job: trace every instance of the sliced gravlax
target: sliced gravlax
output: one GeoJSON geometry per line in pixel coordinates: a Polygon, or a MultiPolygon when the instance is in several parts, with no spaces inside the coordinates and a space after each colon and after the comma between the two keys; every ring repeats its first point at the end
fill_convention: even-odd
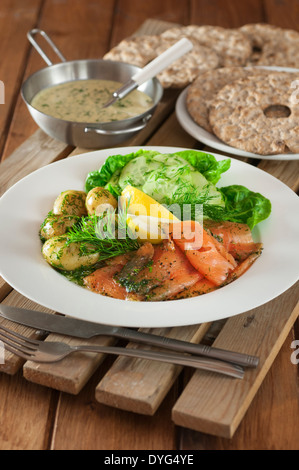
{"type": "Polygon", "coordinates": [[[121,284],[133,278],[145,267],[150,263],[150,265],[154,255],[154,248],[152,244],[148,242],[146,242],[137,250],[123,267],[121,271],[117,274],[116,278],[121,284]]]}
{"type": "Polygon", "coordinates": [[[175,245],[172,240],[164,240],[161,244],[155,245],[154,254],[151,265],[145,268],[134,277],[134,282],[131,286],[131,290],[143,296],[145,300],[166,300],[182,290],[186,287],[190,286],[197,282],[203,276],[193,268],[186,257],[175,245]]]}
{"type": "Polygon", "coordinates": [[[122,266],[126,265],[128,261],[132,258],[135,252],[133,251],[134,252],[129,252],[124,254],[112,257],[105,260],[105,263],[108,265],[122,265],[122,266]]]}
{"type": "Polygon", "coordinates": [[[98,269],[91,274],[85,277],[83,282],[86,287],[91,290],[102,295],[124,300],[127,298],[127,292],[125,288],[118,283],[115,279],[115,275],[120,272],[123,267],[123,264],[112,264],[98,269]]]}
{"type": "Polygon", "coordinates": [[[185,289],[178,294],[173,297],[174,300],[179,299],[190,298],[195,297],[211,292],[216,289],[217,289],[217,286],[213,283],[204,278],[203,278],[191,286],[185,289]]]}
{"type": "Polygon", "coordinates": [[[244,274],[253,264],[259,257],[261,255],[263,246],[262,244],[255,244],[257,245],[254,252],[250,253],[245,259],[241,261],[238,265],[229,275],[226,282],[229,283],[235,280],[244,274]]]}
{"type": "Polygon", "coordinates": [[[262,247],[262,243],[257,243],[251,242],[253,243],[236,243],[230,247],[230,254],[236,259],[238,263],[242,262],[247,259],[250,255],[255,253],[259,253],[262,247]]]}
{"type": "Polygon", "coordinates": [[[187,258],[176,246],[171,252],[173,258],[170,262],[170,258],[168,255],[168,267],[164,260],[164,268],[166,268],[167,276],[169,273],[169,277],[165,279],[162,285],[150,291],[147,300],[156,301],[161,301],[170,299],[184,290],[190,288],[198,282],[203,276],[192,266],[187,258]]]}
{"type": "Polygon", "coordinates": [[[229,221],[219,221],[205,220],[204,225],[205,228],[210,230],[215,237],[220,241],[221,241],[226,249],[229,249],[230,244],[235,243],[248,243],[253,242],[252,234],[250,229],[248,225],[229,221]]]}
{"type": "Polygon", "coordinates": [[[219,222],[213,221],[205,221],[205,228],[210,231],[216,240],[221,243],[227,252],[231,255],[239,262],[245,259],[252,253],[259,250],[259,243],[254,243],[251,231],[248,225],[234,222],[226,221],[219,222]]]}
{"type": "Polygon", "coordinates": [[[236,267],[236,263],[231,259],[229,255],[221,244],[217,243],[212,235],[210,235],[197,221],[185,221],[172,224],[170,235],[175,243],[186,256],[193,267],[197,270],[208,280],[218,286],[224,283],[231,271],[236,267]]]}

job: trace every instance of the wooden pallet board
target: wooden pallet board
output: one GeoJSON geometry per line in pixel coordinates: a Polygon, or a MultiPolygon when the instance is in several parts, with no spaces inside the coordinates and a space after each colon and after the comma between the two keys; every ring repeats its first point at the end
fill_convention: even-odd
{"type": "MultiPolygon", "coordinates": [[[[125,410],[148,415],[154,415],[182,370],[182,367],[163,363],[158,364],[153,361],[149,361],[141,359],[133,359],[119,357],[96,387],[95,396],[97,401],[104,404],[125,410]]],[[[210,325],[208,322],[200,325],[195,325],[176,328],[140,329],[140,331],[191,342],[198,343],[202,340],[210,325]]],[[[138,346],[131,343],[126,347],[131,348],[138,348],[138,346]]]]}
{"type": "Polygon", "coordinates": [[[245,380],[231,380],[214,373],[196,371],[176,403],[172,411],[172,417],[175,424],[195,430],[228,438],[233,436],[280,349],[299,314],[298,292],[299,283],[277,299],[249,312],[229,318],[213,345],[220,348],[226,348],[257,356],[261,359],[257,369],[247,370],[245,380]]]}

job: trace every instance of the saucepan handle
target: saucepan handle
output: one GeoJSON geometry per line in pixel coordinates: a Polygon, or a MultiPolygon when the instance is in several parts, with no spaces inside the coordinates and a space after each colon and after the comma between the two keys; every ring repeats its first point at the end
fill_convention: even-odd
{"type": "Polygon", "coordinates": [[[106,135],[110,136],[115,135],[120,135],[135,132],[137,132],[145,128],[149,119],[153,116],[149,115],[147,116],[142,121],[142,123],[137,125],[137,126],[125,129],[115,130],[111,130],[92,127],[85,127],[84,131],[85,133],[92,132],[102,135],[106,135]]]}
{"type": "Polygon", "coordinates": [[[43,31],[44,30],[37,29],[33,29],[27,33],[27,37],[30,42],[41,56],[47,64],[49,66],[53,65],[53,63],[45,53],[37,42],[34,37],[36,34],[40,34],[47,42],[52,48],[53,50],[61,60],[62,62],[66,62],[65,58],[57,47],[48,35],[48,34],[43,31]]]}

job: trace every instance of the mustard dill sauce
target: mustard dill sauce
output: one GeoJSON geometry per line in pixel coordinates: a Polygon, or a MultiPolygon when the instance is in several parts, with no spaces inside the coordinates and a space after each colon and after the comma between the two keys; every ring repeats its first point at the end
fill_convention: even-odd
{"type": "Polygon", "coordinates": [[[117,121],[134,117],[143,113],[151,107],[153,103],[152,99],[147,95],[139,90],[135,90],[126,97],[117,101],[109,107],[103,109],[103,105],[110,99],[113,92],[123,85],[121,83],[108,80],[91,79],[72,81],[50,87],[42,90],[33,97],[31,104],[36,109],[48,115],[67,121],[92,123],[117,121]]]}

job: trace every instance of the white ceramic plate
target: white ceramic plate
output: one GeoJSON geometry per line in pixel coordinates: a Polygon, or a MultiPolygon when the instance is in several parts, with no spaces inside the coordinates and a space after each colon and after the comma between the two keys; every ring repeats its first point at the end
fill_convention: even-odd
{"type": "MultiPolygon", "coordinates": [[[[290,153],[286,154],[268,155],[260,155],[240,150],[236,148],[229,146],[219,139],[213,134],[207,131],[196,123],[190,115],[186,106],[186,98],[188,87],[180,94],[176,104],[176,112],[177,118],[180,124],[187,133],[199,141],[219,151],[243,157],[249,157],[258,159],[273,160],[299,160],[299,154],[290,153]]],[[[277,71],[299,72],[299,69],[295,69],[278,67],[259,67],[262,68],[277,71]]]]}
{"type": "MultiPolygon", "coordinates": [[[[175,326],[202,323],[239,314],[264,304],[282,293],[298,280],[299,260],[298,242],[299,238],[299,199],[293,191],[272,176],[246,163],[231,159],[231,169],[221,177],[221,185],[240,184],[246,186],[252,190],[260,192],[271,200],[273,207],[271,216],[255,228],[253,233],[255,240],[264,242],[264,250],[262,255],[246,274],[234,282],[216,291],[196,298],[163,302],[134,302],[111,299],[89,291],[72,283],[54,270],[43,260],[41,253],[41,246],[38,234],[40,225],[52,206],[56,197],[61,191],[69,189],[83,190],[87,173],[100,167],[109,155],[126,154],[136,151],[141,147],[128,147],[102,150],[68,158],[46,166],[32,173],[17,183],[4,194],[0,200],[0,273],[9,284],[23,295],[39,304],[58,312],[81,319],[100,323],[133,327],[152,327],[175,326]]],[[[183,149],[164,147],[150,147],[163,153],[175,152],[183,149]]],[[[227,158],[215,154],[216,159],[227,158]]]]}

